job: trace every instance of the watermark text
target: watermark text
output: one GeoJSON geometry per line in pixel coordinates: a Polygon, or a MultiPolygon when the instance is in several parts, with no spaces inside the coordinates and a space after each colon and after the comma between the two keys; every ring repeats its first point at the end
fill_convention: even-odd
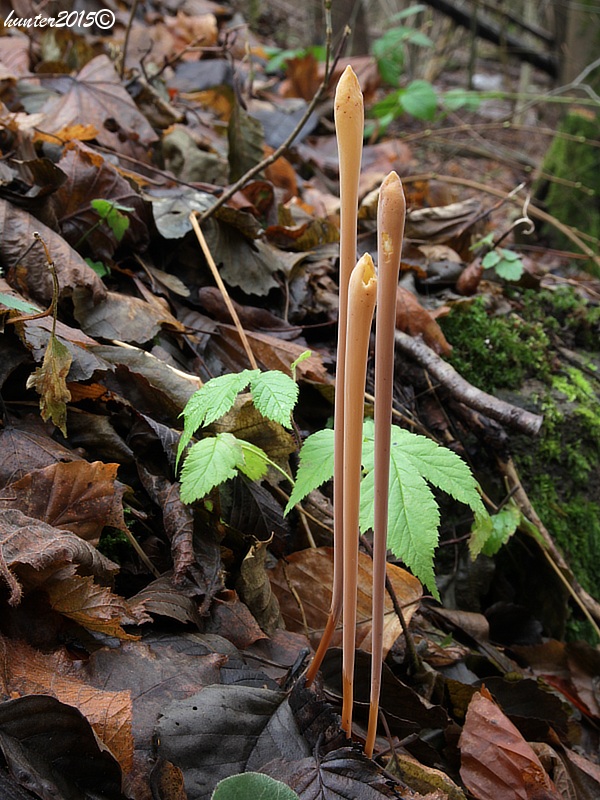
{"type": "Polygon", "coordinates": [[[115,22],[115,13],[107,8],[97,11],[60,11],[56,17],[47,17],[39,14],[34,17],[17,17],[12,9],[4,22],[4,27],[27,28],[44,28],[48,27],[59,28],[71,28],[75,27],[82,28],[88,28],[94,26],[102,30],[108,30],[112,28],[115,22]]]}

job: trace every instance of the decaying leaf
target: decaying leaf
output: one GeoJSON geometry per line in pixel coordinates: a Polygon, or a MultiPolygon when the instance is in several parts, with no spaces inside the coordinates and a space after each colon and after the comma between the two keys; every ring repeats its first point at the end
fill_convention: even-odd
{"type": "Polygon", "coordinates": [[[43,800],[51,800],[55,798],[100,797],[104,800],[127,800],[122,790],[122,774],[117,762],[109,751],[99,743],[89,723],[80,711],[49,696],[28,696],[0,703],[0,746],[13,774],[19,776],[20,783],[36,793],[43,800]]]}
{"type": "Polygon", "coordinates": [[[43,421],[51,420],[61,431],[65,437],[67,436],[66,427],[66,404],[71,399],[71,395],[66,385],[66,379],[71,365],[72,359],[70,351],[55,335],[51,334],[42,364],[30,376],[27,381],[27,388],[35,388],[40,396],[40,410],[43,421]]]}
{"type": "Polygon", "coordinates": [[[257,770],[276,758],[295,761],[308,756],[308,746],[298,731],[285,692],[243,686],[216,685],[207,687],[197,694],[185,700],[173,702],[165,709],[157,727],[160,742],[159,749],[160,755],[182,768],[189,800],[208,800],[219,779],[247,770],[257,770]]]}
{"type": "MultiPolygon", "coordinates": [[[[331,548],[313,548],[294,553],[278,563],[270,576],[275,594],[278,598],[286,627],[290,630],[308,633],[314,646],[318,643],[326,621],[331,600],[333,572],[333,552],[331,548]]],[[[357,647],[370,652],[371,645],[372,593],[372,561],[365,553],[359,553],[358,603],[357,614],[357,647]]],[[[394,565],[388,564],[388,574],[392,582],[407,623],[418,606],[422,593],[421,583],[406,571],[394,565]]],[[[384,631],[384,655],[403,632],[389,596],[386,596],[384,631]]],[[[333,645],[341,643],[341,629],[334,634],[333,645]]]]}
{"type": "Polygon", "coordinates": [[[470,703],[459,744],[461,752],[461,776],[468,790],[479,800],[497,800],[501,797],[505,800],[534,800],[536,792],[545,792],[544,797],[548,800],[559,800],[554,786],[535,753],[516,728],[485,691],[474,695],[470,703]]]}
{"type": "Polygon", "coordinates": [[[0,256],[5,268],[7,280],[13,288],[47,307],[52,299],[53,283],[41,245],[35,244],[33,233],[37,231],[48,248],[56,269],[61,296],[69,296],[76,286],[89,291],[96,302],[105,296],[106,290],[101,280],[80,255],[57,233],[30,214],[0,198],[0,228],[3,232],[0,241],[0,256]],[[28,250],[29,244],[36,245],[28,250]]]}
{"type": "Polygon", "coordinates": [[[38,470],[34,470],[8,487],[0,496],[0,509],[17,508],[28,516],[45,522],[57,528],[70,531],[93,545],[97,545],[103,528],[108,525],[123,530],[125,526],[122,504],[123,487],[116,482],[117,464],[91,463],[82,460],[65,463],[60,462],[38,470]]]}
{"type": "Polygon", "coordinates": [[[448,356],[453,349],[446,339],[439,325],[428,310],[423,307],[413,293],[399,285],[397,291],[396,327],[412,336],[422,336],[426,344],[438,354],[448,356]]]}
{"type": "Polygon", "coordinates": [[[99,55],[86,64],[75,77],[67,76],[55,79],[53,88],[63,95],[57,99],[52,98],[43,107],[44,121],[40,127],[46,132],[61,134],[60,130],[83,120],[94,125],[97,131],[96,137],[100,143],[118,151],[123,149],[123,140],[146,146],[157,140],[157,136],[143,115],[139,112],[132,99],[120,82],[114,67],[107,55],[99,55]]]}
{"type": "Polygon", "coordinates": [[[123,770],[127,772],[131,769],[133,756],[132,718],[132,703],[129,691],[110,691],[91,685],[81,676],[73,663],[63,651],[49,654],[39,652],[22,642],[0,638],[0,677],[3,692],[12,696],[41,694],[53,696],[61,702],[77,708],[91,724],[96,734],[118,760],[123,770]]]}
{"type": "Polygon", "coordinates": [[[271,635],[277,627],[281,627],[281,615],[277,599],[272,591],[265,565],[267,550],[267,542],[259,542],[252,546],[242,563],[237,588],[241,598],[248,606],[262,629],[267,635],[271,635]]]}

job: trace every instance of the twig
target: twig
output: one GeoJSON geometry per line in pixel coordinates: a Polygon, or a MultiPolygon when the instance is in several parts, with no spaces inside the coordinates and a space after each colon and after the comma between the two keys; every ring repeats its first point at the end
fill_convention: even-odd
{"type": "Polygon", "coordinates": [[[412,337],[405,333],[397,330],[395,335],[396,345],[413,358],[433,376],[455,398],[495,420],[529,435],[537,435],[543,422],[543,417],[510,404],[476,388],[466,380],[449,364],[442,359],[418,337],[412,337]]]}
{"type": "Polygon", "coordinates": [[[567,589],[600,638],[600,603],[588,594],[578,583],[563,556],[554,542],[550,533],[537,514],[521,482],[514,463],[511,458],[506,459],[498,458],[498,463],[516,502],[525,518],[537,529],[544,543],[543,552],[550,565],[567,589]]]}
{"type": "MultiPolygon", "coordinates": [[[[336,64],[338,56],[331,60],[331,38],[332,34],[330,14],[331,6],[331,0],[325,3],[327,24],[326,43],[326,57],[325,74],[320,85],[300,120],[291,133],[281,145],[268,156],[249,170],[225,191],[221,194],[219,198],[209,209],[204,212],[200,218],[201,223],[213,216],[215,212],[248,183],[254,177],[276,161],[291,145],[303,128],[321,99],[328,86],[336,64]]],[[[348,36],[345,31],[344,37],[348,36]]],[[[344,39],[339,51],[343,45],[344,39]]]]}
{"type": "Polygon", "coordinates": [[[190,213],[189,218],[197,238],[215,281],[222,295],[237,330],[251,366],[254,369],[259,369],[243,327],[241,324],[226,287],[221,277],[211,253],[197,218],[197,212],[194,211],[190,213]]]}
{"type": "MultiPolygon", "coordinates": [[[[600,256],[585,244],[577,231],[571,227],[564,224],[554,217],[535,206],[529,205],[528,211],[530,216],[553,226],[568,238],[589,258],[594,261],[596,265],[600,268],[600,256]]],[[[502,198],[506,197],[506,193],[489,185],[465,178],[460,178],[431,172],[402,178],[404,183],[436,180],[446,183],[464,186],[502,198]]],[[[514,204],[519,204],[519,200],[515,198],[510,198],[514,204]]]]}
{"type": "Polygon", "coordinates": [[[139,0],[133,0],[133,1],[126,29],[121,58],[120,71],[119,69],[120,78],[123,79],[125,71],[126,58],[130,35],[136,12],[139,4],[139,0]]]}

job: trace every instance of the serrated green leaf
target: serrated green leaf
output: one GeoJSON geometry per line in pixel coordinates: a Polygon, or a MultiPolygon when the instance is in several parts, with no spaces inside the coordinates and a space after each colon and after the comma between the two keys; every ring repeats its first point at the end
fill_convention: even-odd
{"type": "Polygon", "coordinates": [[[177,458],[178,462],[184,450],[197,430],[203,426],[211,423],[218,419],[230,410],[234,404],[237,396],[249,383],[258,370],[242,370],[244,371],[219,376],[208,381],[196,392],[191,396],[182,413],[184,420],[184,428],[178,445],[177,458]]]}
{"type": "MultiPolygon", "coordinates": [[[[390,511],[388,523],[388,546],[395,556],[402,560],[420,581],[425,584],[435,597],[439,598],[433,570],[433,558],[435,549],[438,543],[438,529],[440,517],[437,503],[429,487],[423,478],[403,457],[400,451],[392,449],[390,464],[389,503],[390,511]]],[[[374,495],[374,470],[366,473],[361,486],[361,504],[360,525],[363,532],[373,526],[375,496],[374,495]]]]}
{"type": "Polygon", "coordinates": [[[289,376],[279,370],[273,370],[261,373],[257,372],[251,380],[251,391],[255,407],[267,418],[289,428],[291,424],[291,415],[298,398],[299,389],[295,381],[289,376]]]}
{"type": "Polygon", "coordinates": [[[300,458],[294,487],[284,513],[288,514],[291,509],[312,491],[332,478],[334,469],[334,431],[330,429],[324,429],[311,435],[305,440],[300,452],[300,458]]]}
{"type": "Polygon", "coordinates": [[[261,480],[267,473],[270,460],[266,453],[259,447],[249,442],[243,440],[239,440],[243,456],[242,462],[238,464],[238,467],[250,480],[255,481],[261,480]]]}
{"type": "Polygon", "coordinates": [[[399,451],[427,481],[451,496],[456,500],[467,505],[478,514],[486,514],[478,489],[478,485],[469,467],[457,454],[427,438],[392,425],[392,448],[396,447],[399,451]]]}
{"type": "Polygon", "coordinates": [[[240,442],[231,433],[223,432],[215,436],[203,439],[193,444],[187,455],[182,469],[180,494],[183,503],[192,503],[205,497],[214,487],[235,476],[239,465],[244,459],[240,442]]]}

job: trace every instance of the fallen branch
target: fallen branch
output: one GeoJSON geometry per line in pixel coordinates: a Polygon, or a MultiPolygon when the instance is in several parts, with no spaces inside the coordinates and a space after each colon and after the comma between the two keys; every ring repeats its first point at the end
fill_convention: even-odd
{"type": "Polygon", "coordinates": [[[497,421],[528,435],[538,435],[543,421],[543,417],[503,401],[478,389],[468,382],[451,366],[430,349],[421,338],[411,336],[401,331],[396,331],[395,337],[396,345],[405,353],[409,355],[430,373],[456,399],[497,421]]]}

